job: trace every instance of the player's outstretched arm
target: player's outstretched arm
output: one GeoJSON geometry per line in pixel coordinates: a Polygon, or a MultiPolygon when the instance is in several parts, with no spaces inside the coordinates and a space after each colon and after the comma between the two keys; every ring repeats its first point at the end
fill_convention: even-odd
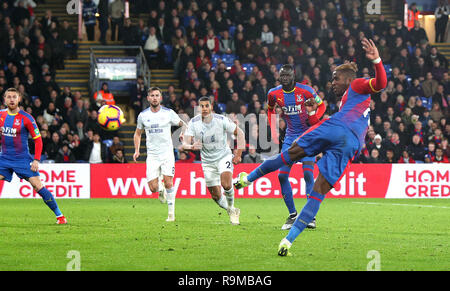
{"type": "Polygon", "coordinates": [[[233,159],[233,164],[239,164],[242,160],[241,155],[242,157],[242,153],[246,146],[245,135],[241,128],[238,126],[237,125],[234,134],[236,136],[237,140],[237,148],[235,151],[233,159]]]}
{"type": "Polygon", "coordinates": [[[140,155],[140,147],[142,131],[144,130],[137,128],[134,134],[134,143],[135,153],[133,154],[133,158],[134,162],[136,162],[140,155]]]}
{"type": "Polygon", "coordinates": [[[193,143],[192,144],[193,136],[189,135],[185,135],[182,141],[181,149],[184,151],[192,151],[201,150],[202,146],[201,142],[197,141],[196,141],[193,143]]]}
{"type": "Polygon", "coordinates": [[[373,41],[365,39],[362,40],[362,44],[363,48],[366,53],[366,57],[374,64],[375,72],[375,78],[368,79],[360,78],[356,79],[351,83],[351,87],[356,93],[363,94],[371,94],[379,92],[386,87],[387,83],[387,78],[386,73],[377,48],[373,41]]]}
{"type": "Polygon", "coordinates": [[[385,88],[387,84],[387,78],[385,70],[377,48],[374,42],[365,38],[362,41],[363,48],[366,53],[366,57],[375,65],[375,78],[369,80],[368,82],[370,89],[374,92],[378,92],[385,88]]]}

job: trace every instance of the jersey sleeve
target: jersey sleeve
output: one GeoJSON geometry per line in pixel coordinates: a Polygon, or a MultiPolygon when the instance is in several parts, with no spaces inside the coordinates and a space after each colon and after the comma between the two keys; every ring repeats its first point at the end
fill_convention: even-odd
{"type": "Polygon", "coordinates": [[[237,125],[228,118],[226,116],[223,120],[223,126],[224,130],[228,133],[234,133],[236,129],[237,125]]]}
{"type": "Polygon", "coordinates": [[[170,110],[170,121],[173,126],[178,126],[182,120],[181,119],[175,112],[176,111],[170,110]]]}
{"type": "Polygon", "coordinates": [[[142,114],[139,114],[137,120],[137,128],[141,130],[145,129],[144,128],[144,126],[142,118],[142,114]]]}
{"type": "Polygon", "coordinates": [[[33,140],[37,139],[37,138],[41,137],[41,135],[38,127],[33,117],[29,116],[25,116],[23,120],[25,126],[29,132],[33,140]]]}
{"type": "Polygon", "coordinates": [[[31,116],[25,116],[23,119],[23,123],[25,127],[28,131],[35,143],[35,152],[34,159],[40,161],[43,147],[43,143],[41,135],[38,127],[33,117],[31,116]]]}
{"type": "Polygon", "coordinates": [[[267,97],[267,101],[269,110],[273,110],[276,104],[276,99],[275,94],[271,91],[269,91],[267,97]]]}
{"type": "Polygon", "coordinates": [[[387,79],[386,72],[382,63],[383,62],[379,62],[379,63],[375,65],[375,78],[366,79],[362,78],[355,79],[350,85],[353,90],[357,93],[362,94],[373,94],[379,92],[386,87],[387,83],[387,79]]]}
{"type": "Polygon", "coordinates": [[[304,88],[306,92],[306,98],[309,99],[313,98],[315,101],[319,106],[323,103],[322,99],[320,98],[316,92],[312,87],[308,86],[309,87],[304,88]]]}

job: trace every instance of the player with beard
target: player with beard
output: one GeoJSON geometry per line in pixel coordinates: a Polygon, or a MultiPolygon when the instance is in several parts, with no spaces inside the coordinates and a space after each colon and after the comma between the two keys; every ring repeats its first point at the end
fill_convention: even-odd
{"type": "MultiPolygon", "coordinates": [[[[142,133],[145,131],[146,137],[147,157],[146,164],[146,176],[151,192],[160,192],[160,196],[164,196],[163,192],[167,196],[168,212],[167,222],[175,221],[175,201],[176,193],[173,184],[173,179],[175,172],[175,162],[174,151],[171,134],[171,127],[174,126],[182,127],[182,131],[179,138],[183,139],[183,134],[187,126],[174,111],[161,105],[162,97],[162,92],[158,87],[153,87],[148,90],[147,99],[151,106],[138,115],[137,126],[134,136],[134,142],[135,152],[133,156],[135,163],[140,155],[140,146],[142,133]],[[164,190],[160,188],[159,177],[163,177],[164,190]]],[[[165,198],[160,197],[160,200],[165,198]]]]}
{"type": "MultiPolygon", "coordinates": [[[[269,90],[268,95],[268,117],[272,132],[272,136],[277,136],[276,131],[275,118],[275,107],[278,106],[283,110],[282,117],[287,125],[286,134],[284,138],[281,151],[287,150],[291,146],[295,139],[306,131],[311,126],[317,123],[324,113],[326,109],[325,105],[316,93],[313,88],[305,84],[295,83],[295,72],[292,66],[286,64],[281,67],[279,72],[281,85],[269,90]],[[308,113],[306,110],[306,105],[312,103],[317,103],[317,110],[308,113]]],[[[289,180],[289,176],[291,169],[291,165],[283,165],[278,172],[278,178],[280,183],[282,196],[289,212],[289,215],[281,229],[286,230],[290,229],[298,215],[294,204],[292,188],[289,180]]],[[[298,161],[302,162],[303,174],[306,187],[305,191],[308,195],[312,189],[314,182],[313,170],[314,170],[315,157],[306,157],[298,161]]],[[[308,224],[308,228],[315,228],[316,224],[315,219],[308,224]]]]}
{"type": "Polygon", "coordinates": [[[33,188],[42,198],[44,202],[54,213],[57,219],[57,224],[67,224],[67,220],[61,212],[56,201],[51,193],[47,188],[43,186],[38,172],[43,144],[39,129],[33,117],[19,107],[22,97],[19,91],[14,88],[8,88],[3,95],[7,109],[0,110],[0,128],[1,142],[0,165],[0,180],[4,180],[11,182],[13,172],[20,178],[26,180],[31,184],[33,188]],[[35,144],[35,153],[33,158],[29,153],[28,140],[30,134],[35,144]]]}

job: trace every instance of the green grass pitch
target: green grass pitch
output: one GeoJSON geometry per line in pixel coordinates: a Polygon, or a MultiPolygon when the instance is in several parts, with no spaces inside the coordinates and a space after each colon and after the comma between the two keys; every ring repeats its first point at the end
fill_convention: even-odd
{"type": "MultiPolygon", "coordinates": [[[[365,271],[374,257],[368,256],[372,250],[378,253],[380,270],[450,270],[450,200],[329,199],[324,201],[317,217],[317,229],[304,231],[298,238],[291,249],[293,257],[277,257],[278,242],[288,233],[279,229],[286,218],[287,212],[282,199],[236,199],[236,206],[241,208],[241,226],[230,226],[227,214],[210,199],[177,199],[176,204],[176,223],[166,223],[167,207],[155,199],[120,199],[58,200],[59,206],[69,221],[69,225],[56,225],[54,215],[40,199],[29,200],[1,199],[0,204],[0,270],[66,270],[72,259],[67,253],[74,250],[80,254],[80,270],[177,270],[182,271],[205,270],[281,271],[286,270],[356,270],[365,271]]],[[[295,199],[296,206],[299,211],[305,203],[305,199],[295,199]]]]}

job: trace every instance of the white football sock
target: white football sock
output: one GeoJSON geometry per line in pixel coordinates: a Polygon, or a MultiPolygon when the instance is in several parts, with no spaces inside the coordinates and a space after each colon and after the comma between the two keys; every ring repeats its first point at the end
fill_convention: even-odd
{"type": "Polygon", "coordinates": [[[229,209],[233,209],[234,207],[234,187],[232,187],[228,190],[225,190],[224,188],[224,192],[227,199],[228,205],[231,208],[229,209]]]}
{"type": "Polygon", "coordinates": [[[171,214],[175,214],[175,201],[176,193],[174,187],[173,187],[169,189],[166,189],[167,193],[167,197],[168,213],[171,214]]]}
{"type": "Polygon", "coordinates": [[[228,207],[228,205],[226,197],[224,195],[220,195],[222,196],[217,200],[213,199],[220,207],[226,210],[228,207]]]}

